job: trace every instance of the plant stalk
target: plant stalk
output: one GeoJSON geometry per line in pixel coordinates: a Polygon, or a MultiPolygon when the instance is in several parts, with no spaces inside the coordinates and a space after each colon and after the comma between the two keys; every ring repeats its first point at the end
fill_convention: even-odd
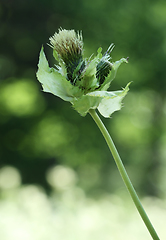
{"type": "Polygon", "coordinates": [[[134,188],[126,171],[121,159],[115,146],[112,139],[103,123],[94,109],[90,109],[89,112],[92,117],[96,123],[104,137],[112,154],[117,166],[123,180],[137,209],[148,230],[153,240],[160,240],[155,230],[146,213],[142,205],[134,188]]]}

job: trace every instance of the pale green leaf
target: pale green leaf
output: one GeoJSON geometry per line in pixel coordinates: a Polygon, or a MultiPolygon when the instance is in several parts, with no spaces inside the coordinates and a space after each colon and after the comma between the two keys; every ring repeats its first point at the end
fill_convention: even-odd
{"type": "Polygon", "coordinates": [[[82,116],[84,116],[88,113],[89,109],[96,109],[98,106],[102,98],[101,96],[94,96],[90,94],[92,93],[84,95],[82,97],[78,99],[74,99],[72,103],[75,110],[79,112],[82,116]]]}
{"type": "Polygon", "coordinates": [[[101,92],[103,95],[103,97],[98,107],[100,114],[107,118],[111,116],[112,113],[121,109],[122,103],[121,105],[122,100],[125,96],[129,90],[129,87],[130,83],[121,91],[117,91],[111,92],[101,91],[101,92]]]}
{"type": "Polygon", "coordinates": [[[85,73],[84,71],[82,80],[78,82],[78,86],[83,86],[84,90],[85,88],[85,93],[92,91],[98,87],[99,87],[98,79],[96,77],[96,67],[98,63],[102,57],[102,48],[100,47],[97,51],[97,56],[92,59],[90,62],[90,59],[88,64],[87,62],[87,67],[85,69],[85,73]]]}
{"type": "Polygon", "coordinates": [[[97,87],[98,87],[98,85],[97,81],[98,81],[96,77],[96,66],[98,61],[98,57],[96,57],[88,63],[87,64],[87,65],[84,72],[83,72],[81,81],[79,81],[78,80],[77,85],[84,88],[86,93],[89,91],[91,91],[97,87]]]}
{"type": "Polygon", "coordinates": [[[76,87],[75,87],[63,76],[55,69],[53,68],[49,68],[49,66],[43,50],[43,48],[42,47],[40,54],[39,62],[38,66],[37,77],[41,84],[42,84],[44,92],[49,92],[61,98],[66,101],[72,101],[74,96],[80,96],[81,94],[80,90],[76,87]]]}
{"type": "Polygon", "coordinates": [[[99,57],[101,60],[102,56],[102,48],[100,46],[97,51],[98,55],[96,56],[99,57]]]}
{"type": "Polygon", "coordinates": [[[101,85],[100,90],[105,90],[105,91],[109,88],[110,84],[115,77],[118,69],[121,64],[124,63],[128,63],[128,61],[124,58],[120,59],[120,60],[115,62],[114,64],[113,62],[113,65],[109,75],[107,76],[103,84],[101,85]]]}
{"type": "Polygon", "coordinates": [[[106,91],[95,91],[82,96],[82,97],[78,99],[74,99],[72,102],[74,109],[79,112],[82,116],[84,116],[88,113],[89,109],[94,109],[98,108],[99,112],[105,117],[110,117],[111,114],[116,111],[120,110],[121,106],[121,102],[124,97],[127,93],[129,89],[129,83],[126,87],[126,88],[121,91],[108,92],[106,91]]]}
{"type": "Polygon", "coordinates": [[[53,51],[53,55],[56,61],[59,62],[59,57],[57,52],[54,48],[53,51]]]}

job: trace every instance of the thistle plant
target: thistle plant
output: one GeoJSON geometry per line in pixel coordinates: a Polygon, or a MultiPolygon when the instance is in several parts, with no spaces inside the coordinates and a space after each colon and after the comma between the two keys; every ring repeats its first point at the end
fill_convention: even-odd
{"type": "Polygon", "coordinates": [[[123,99],[129,90],[129,82],[123,90],[115,91],[107,91],[112,81],[115,77],[119,66],[123,63],[128,63],[128,58],[124,58],[112,63],[110,54],[114,47],[113,43],[109,46],[106,52],[102,55],[102,48],[99,48],[96,56],[92,56],[88,59],[83,58],[83,41],[82,34],[73,30],[58,29],[60,30],[51,37],[49,46],[53,49],[53,55],[57,63],[54,67],[50,68],[42,47],[40,54],[37,75],[38,80],[42,85],[44,91],[51,93],[66,101],[71,102],[73,107],[82,117],[89,113],[96,123],[104,137],[112,154],[119,171],[132,199],[148,230],[154,240],[160,240],[144,209],[130,180],[120,157],[111,137],[103,123],[95,110],[97,109],[103,117],[109,118],[112,113],[121,109],[123,99]]]}

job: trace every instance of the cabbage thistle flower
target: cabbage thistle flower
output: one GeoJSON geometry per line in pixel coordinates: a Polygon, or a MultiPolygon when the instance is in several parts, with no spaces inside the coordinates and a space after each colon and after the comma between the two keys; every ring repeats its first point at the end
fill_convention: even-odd
{"type": "Polygon", "coordinates": [[[102,56],[102,49],[99,48],[95,57],[91,56],[88,60],[83,58],[83,41],[81,33],[77,33],[73,30],[59,29],[59,32],[50,37],[50,45],[53,50],[53,55],[58,64],[54,67],[50,68],[44,53],[43,46],[40,53],[37,75],[38,79],[42,85],[45,92],[51,93],[63,99],[63,100],[71,102],[72,105],[83,117],[88,113],[90,109],[98,109],[101,114],[105,117],[109,117],[114,112],[121,109],[121,102],[123,98],[127,93],[129,84],[123,89],[119,91],[106,91],[110,86],[111,81],[115,78],[117,70],[123,62],[127,63],[127,59],[123,58],[121,60],[114,62],[110,62],[110,54],[114,46],[112,43],[107,51],[102,56]]]}
{"type": "Polygon", "coordinates": [[[115,62],[111,62],[110,54],[114,46],[113,43],[103,55],[101,47],[99,48],[95,57],[91,57],[88,59],[83,59],[83,42],[81,33],[77,33],[73,30],[67,30],[59,29],[59,32],[50,37],[50,45],[53,49],[53,55],[58,64],[54,67],[50,68],[44,53],[43,46],[41,50],[38,67],[37,76],[38,79],[41,83],[45,92],[51,93],[63,99],[63,100],[71,102],[75,110],[77,110],[83,117],[89,112],[99,128],[104,137],[113,156],[116,164],[123,180],[136,207],[149,232],[154,240],[160,240],[142,205],[132,184],[121,159],[110,135],[95,110],[97,108],[103,117],[109,117],[114,112],[121,109],[121,104],[122,100],[129,90],[129,84],[123,89],[119,91],[107,91],[110,86],[111,81],[115,78],[118,69],[122,62],[127,63],[127,59],[123,58],[115,62]]]}

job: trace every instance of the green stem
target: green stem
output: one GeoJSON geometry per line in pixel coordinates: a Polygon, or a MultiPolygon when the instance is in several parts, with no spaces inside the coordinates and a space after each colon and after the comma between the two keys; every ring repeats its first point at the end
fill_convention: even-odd
{"type": "Polygon", "coordinates": [[[130,194],[139,213],[153,239],[154,240],[160,240],[147,215],[142,205],[134,188],[131,182],[127,173],[120,157],[114,144],[112,139],[103,123],[97,114],[95,110],[91,109],[90,108],[89,112],[92,117],[96,123],[102,133],[104,137],[113,156],[119,171],[124,182],[130,194]]]}

